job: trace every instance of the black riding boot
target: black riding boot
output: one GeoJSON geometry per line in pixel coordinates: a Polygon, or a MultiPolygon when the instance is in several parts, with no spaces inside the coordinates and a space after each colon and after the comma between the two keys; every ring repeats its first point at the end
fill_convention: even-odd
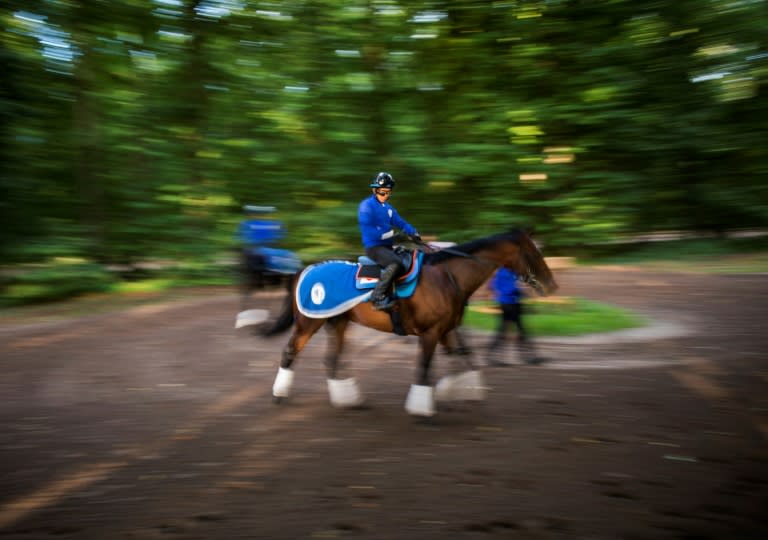
{"type": "Polygon", "coordinates": [[[381,274],[378,282],[372,293],[372,305],[375,310],[387,310],[394,306],[396,301],[390,294],[393,280],[399,272],[401,268],[400,264],[393,263],[384,268],[381,274]]]}

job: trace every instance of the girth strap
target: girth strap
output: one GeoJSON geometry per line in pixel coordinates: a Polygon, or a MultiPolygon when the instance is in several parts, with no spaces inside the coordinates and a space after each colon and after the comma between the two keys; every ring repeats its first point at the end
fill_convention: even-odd
{"type": "Polygon", "coordinates": [[[399,307],[396,306],[390,310],[390,316],[393,327],[393,332],[398,335],[405,336],[407,335],[402,325],[402,319],[400,315],[399,307]]]}

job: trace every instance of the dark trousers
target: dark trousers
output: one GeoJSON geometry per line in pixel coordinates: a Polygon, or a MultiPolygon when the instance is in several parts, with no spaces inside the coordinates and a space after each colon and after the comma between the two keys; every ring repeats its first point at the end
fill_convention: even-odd
{"type": "Polygon", "coordinates": [[[517,333],[517,342],[519,347],[523,348],[528,342],[528,336],[522,321],[523,307],[521,303],[513,304],[499,304],[502,311],[495,336],[489,348],[492,351],[496,350],[503,345],[506,340],[510,327],[515,326],[517,333]]]}
{"type": "Polygon", "coordinates": [[[402,260],[394,252],[392,247],[386,246],[374,246],[376,247],[366,248],[365,252],[367,256],[381,266],[385,268],[391,264],[398,264],[400,268],[398,272],[402,271],[402,260]]]}
{"type": "Polygon", "coordinates": [[[264,270],[266,266],[266,258],[259,252],[258,248],[244,248],[242,253],[245,261],[245,264],[248,270],[254,272],[260,272],[264,270]]]}

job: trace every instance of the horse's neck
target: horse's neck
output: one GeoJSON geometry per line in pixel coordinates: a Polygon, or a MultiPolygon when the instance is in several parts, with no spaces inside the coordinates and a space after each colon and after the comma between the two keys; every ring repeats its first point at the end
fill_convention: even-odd
{"type": "Polygon", "coordinates": [[[445,271],[449,272],[459,288],[464,292],[467,298],[479,288],[491,275],[498,267],[500,263],[496,261],[494,257],[485,257],[482,253],[478,253],[471,258],[459,258],[448,260],[444,266],[445,271]]]}

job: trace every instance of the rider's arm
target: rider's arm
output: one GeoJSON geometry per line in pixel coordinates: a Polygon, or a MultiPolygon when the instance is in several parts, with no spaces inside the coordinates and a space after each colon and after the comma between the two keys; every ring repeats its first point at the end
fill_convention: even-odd
{"type": "Polygon", "coordinates": [[[396,227],[404,232],[409,235],[418,235],[417,230],[413,226],[403,219],[392,206],[392,214],[391,223],[396,227]]]}

